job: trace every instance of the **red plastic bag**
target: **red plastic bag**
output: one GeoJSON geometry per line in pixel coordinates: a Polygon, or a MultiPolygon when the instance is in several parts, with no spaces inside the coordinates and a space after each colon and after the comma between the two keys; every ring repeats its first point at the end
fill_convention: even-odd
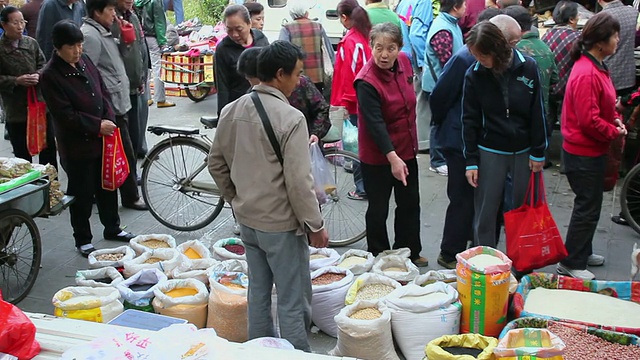
{"type": "Polygon", "coordinates": [[[121,129],[117,128],[112,136],[103,136],[103,143],[102,176],[102,189],[114,191],[121,186],[129,175],[129,164],[125,153],[120,131],[121,129]]]}
{"type": "Polygon", "coordinates": [[[36,331],[36,327],[20,309],[13,305],[3,300],[0,293],[0,354],[3,353],[15,356],[20,360],[24,360],[31,359],[40,353],[40,345],[35,339],[36,331]]]}
{"type": "Polygon", "coordinates": [[[38,101],[36,87],[30,86],[27,91],[28,108],[27,109],[27,146],[29,153],[33,156],[39,154],[42,150],[46,148],[46,133],[47,129],[46,116],[46,103],[38,101]]]}
{"type": "Polygon", "coordinates": [[[538,173],[532,173],[524,204],[520,207],[504,214],[504,223],[506,239],[507,256],[512,260],[514,268],[522,273],[556,263],[565,258],[568,254],[559,231],[547,205],[542,172],[538,173]],[[536,177],[539,177],[537,183],[536,187],[536,177]]]}

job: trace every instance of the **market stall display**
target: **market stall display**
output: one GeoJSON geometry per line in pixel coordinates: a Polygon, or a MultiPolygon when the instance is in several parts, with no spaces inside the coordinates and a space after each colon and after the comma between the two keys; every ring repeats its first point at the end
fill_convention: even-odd
{"type": "Polygon", "coordinates": [[[207,304],[209,293],[204,284],[198,280],[190,279],[175,279],[164,281],[158,284],[154,290],[154,298],[152,302],[153,307],[156,313],[168,316],[184,319],[198,328],[204,328],[207,322],[207,304]]]}
{"type": "Polygon", "coordinates": [[[191,240],[183,243],[177,246],[176,249],[181,253],[187,257],[191,261],[190,269],[205,269],[213,265],[210,261],[212,258],[210,250],[199,240],[191,240]]]}
{"type": "Polygon", "coordinates": [[[124,262],[124,276],[129,277],[144,269],[160,269],[166,274],[170,274],[174,269],[182,265],[188,268],[188,264],[186,264],[189,260],[181,254],[176,249],[170,248],[159,248],[155,250],[142,253],[141,255],[133,259],[124,262]]]}
{"type": "Polygon", "coordinates": [[[187,52],[179,52],[163,53],[161,60],[161,80],[167,83],[171,83],[179,85],[181,90],[183,88],[187,95],[192,101],[197,102],[204,100],[210,93],[215,84],[214,75],[214,56],[212,51],[206,50],[202,52],[198,49],[192,49],[187,52]]]}
{"type": "Polygon", "coordinates": [[[433,340],[426,345],[425,352],[427,359],[446,360],[495,360],[493,352],[498,343],[496,338],[484,336],[477,334],[462,334],[460,335],[446,335],[433,340]]]}
{"type": "Polygon", "coordinates": [[[509,331],[502,337],[494,350],[494,354],[498,360],[520,360],[523,356],[527,356],[541,360],[564,360],[563,355],[565,352],[565,344],[557,335],[546,329],[534,329],[525,328],[521,329],[514,329],[509,331]]]}
{"type": "Polygon", "coordinates": [[[159,269],[154,268],[152,269],[143,269],[139,271],[132,276],[120,283],[116,286],[122,297],[125,310],[126,309],[134,309],[149,312],[153,312],[153,306],[151,305],[154,295],[154,291],[157,285],[162,282],[167,280],[167,276],[159,269]]]}
{"type": "Polygon", "coordinates": [[[150,234],[146,235],[139,235],[130,240],[130,244],[131,248],[135,251],[136,255],[141,255],[142,253],[158,249],[176,248],[176,240],[172,236],[164,234],[150,234]]]}
{"type": "Polygon", "coordinates": [[[136,256],[135,253],[131,247],[125,245],[115,248],[94,250],[88,257],[89,268],[100,268],[110,266],[117,268],[122,267],[125,261],[131,260],[136,256]]]}
{"type": "Polygon", "coordinates": [[[114,287],[121,282],[125,280],[117,269],[109,266],[97,269],[87,270],[80,270],[76,272],[75,279],[76,285],[80,286],[97,287],[114,287]]]}
{"type": "Polygon", "coordinates": [[[350,305],[359,300],[383,300],[392,292],[396,289],[402,286],[400,283],[386,276],[372,273],[365,273],[356,279],[349,289],[345,298],[345,304],[350,305]]]}
{"type": "Polygon", "coordinates": [[[326,267],[317,270],[311,273],[312,284],[311,313],[313,323],[321,330],[328,335],[333,337],[337,337],[337,326],[334,318],[344,306],[344,300],[349,289],[353,282],[354,277],[352,273],[348,270],[337,267],[326,267]]]}
{"type": "Polygon", "coordinates": [[[54,308],[54,316],[97,322],[106,323],[121,313],[125,310],[120,302],[120,294],[117,289],[110,287],[102,287],[98,288],[86,287],[67,287],[60,290],[54,294],[52,301],[54,308]]]}

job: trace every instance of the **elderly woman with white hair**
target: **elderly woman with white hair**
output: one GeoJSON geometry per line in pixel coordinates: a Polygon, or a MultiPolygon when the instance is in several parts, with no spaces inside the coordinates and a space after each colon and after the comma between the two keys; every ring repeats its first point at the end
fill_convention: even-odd
{"type": "Polygon", "coordinates": [[[304,72],[322,93],[326,79],[325,69],[325,61],[331,60],[330,68],[333,68],[335,61],[335,55],[329,39],[321,24],[310,19],[308,11],[309,7],[308,3],[303,0],[298,0],[288,3],[289,12],[293,22],[283,25],[280,33],[279,40],[288,41],[301,48],[306,55],[303,61],[303,66],[304,72]],[[326,56],[322,56],[324,51],[326,56]]]}

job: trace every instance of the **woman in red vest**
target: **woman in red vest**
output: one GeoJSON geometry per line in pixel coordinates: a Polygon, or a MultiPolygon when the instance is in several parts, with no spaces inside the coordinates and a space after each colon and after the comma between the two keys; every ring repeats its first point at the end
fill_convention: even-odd
{"type": "Polygon", "coordinates": [[[358,102],[358,140],[364,186],[369,201],[366,217],[366,223],[368,250],[375,255],[390,248],[386,225],[390,196],[393,189],[396,202],[395,221],[395,240],[393,249],[408,247],[411,251],[411,260],[418,266],[428,266],[428,260],[420,255],[421,250],[420,231],[420,205],[418,179],[418,168],[416,156],[418,149],[416,126],[416,97],[413,88],[413,74],[410,59],[400,51],[403,45],[401,30],[396,26],[388,23],[377,24],[371,31],[370,40],[373,61],[368,62],[358,74],[354,83],[358,102]]]}

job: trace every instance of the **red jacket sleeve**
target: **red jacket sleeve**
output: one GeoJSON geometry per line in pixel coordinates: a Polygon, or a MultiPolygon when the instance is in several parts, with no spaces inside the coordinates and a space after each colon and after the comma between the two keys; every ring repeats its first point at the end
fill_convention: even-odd
{"type": "Polygon", "coordinates": [[[580,127],[584,134],[599,141],[608,142],[613,140],[618,137],[618,132],[614,124],[609,119],[605,119],[601,116],[600,101],[600,96],[604,90],[601,83],[595,80],[595,76],[582,75],[577,77],[574,83],[575,87],[573,91],[575,99],[580,99],[581,106],[575,106],[575,111],[580,127]]]}

